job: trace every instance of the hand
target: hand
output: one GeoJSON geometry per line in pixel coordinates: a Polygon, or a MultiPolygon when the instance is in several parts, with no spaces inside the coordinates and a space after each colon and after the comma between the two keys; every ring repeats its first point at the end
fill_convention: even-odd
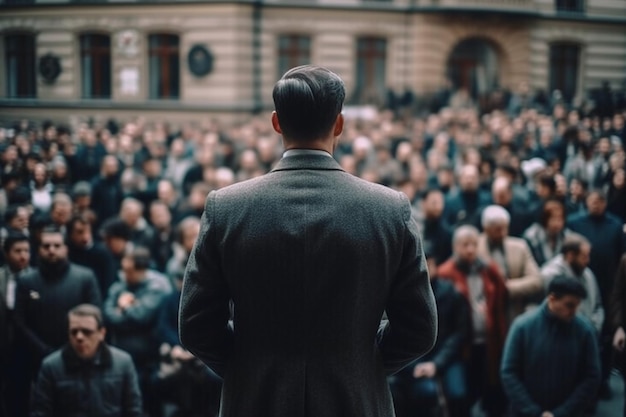
{"type": "Polygon", "coordinates": [[[541,416],[542,417],[554,417],[553,413],[549,411],[544,411],[541,416]]]}
{"type": "Polygon", "coordinates": [[[423,377],[428,378],[433,378],[436,374],[436,365],[432,362],[419,363],[419,364],[415,366],[413,374],[414,378],[421,378],[423,377]]]}
{"type": "Polygon", "coordinates": [[[616,331],[614,335],[613,341],[613,345],[615,349],[621,352],[624,351],[625,346],[626,342],[626,334],[623,327],[619,327],[616,331]]]}
{"type": "Polygon", "coordinates": [[[119,296],[117,305],[120,309],[124,310],[131,306],[134,302],[135,301],[135,297],[132,293],[128,292],[124,292],[119,296]]]}
{"type": "Polygon", "coordinates": [[[176,344],[172,349],[170,353],[172,359],[182,361],[187,361],[193,358],[194,357],[191,353],[180,346],[176,344]]]}

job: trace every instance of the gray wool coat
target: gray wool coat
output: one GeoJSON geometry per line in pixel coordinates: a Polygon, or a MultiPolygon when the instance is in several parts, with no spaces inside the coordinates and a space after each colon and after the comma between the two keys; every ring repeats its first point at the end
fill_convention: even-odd
{"type": "Polygon", "coordinates": [[[186,268],[179,315],[179,330],[182,344],[224,379],[220,415],[226,417],[387,417],[395,415],[386,377],[429,351],[435,342],[437,330],[436,308],[425,263],[421,241],[407,198],[402,194],[385,187],[364,181],[345,172],[334,159],[321,155],[286,156],[267,175],[212,192],[207,199],[199,236],[186,268]],[[231,299],[234,306],[233,321],[229,323],[231,299]],[[384,312],[388,320],[381,321],[384,312]]]}

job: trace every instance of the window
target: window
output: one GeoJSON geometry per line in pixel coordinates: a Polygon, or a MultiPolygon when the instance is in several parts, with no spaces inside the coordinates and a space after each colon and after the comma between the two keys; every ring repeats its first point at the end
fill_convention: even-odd
{"type": "Polygon", "coordinates": [[[153,34],[149,36],[149,69],[150,73],[149,82],[149,93],[151,99],[175,99],[179,97],[180,83],[180,63],[179,38],[177,35],[163,34],[153,34]]]}
{"type": "Polygon", "coordinates": [[[580,54],[580,48],[577,44],[563,43],[550,45],[550,91],[560,90],[565,101],[571,102],[576,95],[580,54]]]}
{"type": "Polygon", "coordinates": [[[111,51],[110,38],[108,35],[96,34],[84,34],[80,36],[81,59],[82,91],[83,98],[95,98],[106,99],[111,97],[111,51]]]}
{"type": "Polygon", "coordinates": [[[6,64],[7,84],[7,97],[12,98],[32,98],[36,96],[36,81],[35,36],[31,34],[16,34],[5,36],[5,51],[6,55],[5,60],[6,64]]]}
{"type": "Polygon", "coordinates": [[[379,38],[371,38],[359,38],[357,42],[357,56],[356,79],[355,101],[362,104],[379,104],[384,103],[386,87],[386,40],[379,38]]]}
{"type": "Polygon", "coordinates": [[[560,12],[584,12],[584,0],[556,0],[556,10],[560,12]]]}
{"type": "Polygon", "coordinates": [[[298,35],[280,35],[278,43],[278,78],[282,77],[282,75],[290,69],[297,66],[309,64],[310,62],[311,50],[310,52],[311,42],[310,37],[298,35]]]}

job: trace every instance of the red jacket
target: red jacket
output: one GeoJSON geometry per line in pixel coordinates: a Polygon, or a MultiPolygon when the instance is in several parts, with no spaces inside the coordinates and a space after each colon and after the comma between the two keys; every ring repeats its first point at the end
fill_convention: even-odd
{"type": "MultiPolygon", "coordinates": [[[[486,323],[487,327],[487,337],[486,344],[488,359],[488,366],[489,380],[494,383],[498,381],[500,362],[507,331],[507,300],[508,296],[504,279],[499,272],[496,265],[492,263],[488,264],[483,263],[480,269],[486,299],[487,311],[486,323]]],[[[438,267],[438,274],[442,279],[446,279],[452,282],[457,290],[461,293],[470,305],[470,298],[467,280],[467,273],[460,268],[453,256],[438,267]]],[[[473,337],[467,337],[466,356],[469,356],[473,337]]],[[[471,307],[468,314],[472,314],[471,307]]],[[[472,329],[468,329],[471,336],[472,329]]]]}

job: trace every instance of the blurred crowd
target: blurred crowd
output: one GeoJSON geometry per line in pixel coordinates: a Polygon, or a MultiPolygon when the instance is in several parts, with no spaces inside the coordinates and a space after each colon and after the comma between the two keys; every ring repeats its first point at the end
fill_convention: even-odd
{"type": "MultiPolygon", "coordinates": [[[[488,416],[500,416],[519,400],[499,368],[508,353],[506,337],[516,318],[543,305],[551,280],[564,275],[582,282],[586,293],[577,313],[595,330],[599,374],[592,377],[591,393],[578,399],[590,416],[599,397],[612,395],[607,383],[612,367],[621,365],[613,348],[618,328],[623,330],[624,298],[612,289],[626,282],[624,227],[626,220],[626,105],[610,94],[583,109],[533,95],[525,87],[481,110],[466,94],[443,96],[432,112],[416,114],[406,105],[382,109],[346,108],[346,124],[334,156],[348,173],[404,192],[411,200],[422,235],[439,309],[440,338],[432,353],[389,379],[399,416],[415,415],[418,409],[463,416],[479,399],[488,416]]],[[[2,254],[0,276],[0,306],[1,416],[49,415],[29,398],[43,398],[42,360],[68,343],[67,314],[76,305],[88,303],[101,308],[107,344],[129,353],[135,366],[145,415],[215,416],[219,406],[220,380],[179,345],[177,330],[178,300],[187,258],[197,237],[206,196],[212,190],[268,173],[282,155],[282,143],[265,114],[231,126],[214,121],[177,127],[140,118],[73,123],[17,121],[0,129],[0,209],[2,254]]]]}

